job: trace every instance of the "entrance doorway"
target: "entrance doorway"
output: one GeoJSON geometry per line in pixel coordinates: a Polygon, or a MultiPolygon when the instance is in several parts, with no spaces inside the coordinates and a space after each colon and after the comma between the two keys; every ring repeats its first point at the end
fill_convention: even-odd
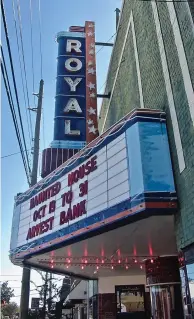
{"type": "Polygon", "coordinates": [[[145,290],[144,285],[126,285],[124,286],[115,286],[116,301],[117,307],[116,311],[117,315],[117,319],[129,319],[127,318],[136,319],[142,319],[146,318],[145,294],[145,290]]]}

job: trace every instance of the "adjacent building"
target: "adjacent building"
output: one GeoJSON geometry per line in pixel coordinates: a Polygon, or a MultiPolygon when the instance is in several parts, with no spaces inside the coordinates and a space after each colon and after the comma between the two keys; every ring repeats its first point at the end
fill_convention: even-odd
{"type": "Polygon", "coordinates": [[[179,208],[175,216],[175,228],[177,249],[183,253],[187,267],[187,274],[183,273],[190,278],[190,295],[194,298],[193,278],[194,272],[194,4],[190,1],[186,2],[180,1],[173,2],[169,1],[135,1],[123,1],[123,5],[114,46],[108,72],[105,94],[110,93],[110,99],[104,99],[101,110],[99,123],[100,131],[103,132],[134,108],[140,108],[159,109],[165,111],[167,115],[167,126],[175,180],[179,204],[179,208]]]}

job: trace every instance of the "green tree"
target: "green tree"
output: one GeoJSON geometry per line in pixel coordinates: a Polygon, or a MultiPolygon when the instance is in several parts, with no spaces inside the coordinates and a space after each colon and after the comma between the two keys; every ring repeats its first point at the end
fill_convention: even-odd
{"type": "Polygon", "coordinates": [[[11,298],[14,297],[14,289],[12,289],[12,288],[8,286],[8,281],[4,282],[1,285],[1,301],[3,301],[7,304],[9,303],[11,298]]]}
{"type": "Polygon", "coordinates": [[[1,312],[3,316],[10,316],[8,317],[13,318],[14,315],[19,312],[18,307],[18,306],[15,302],[11,302],[7,304],[3,306],[2,305],[1,312]]]}

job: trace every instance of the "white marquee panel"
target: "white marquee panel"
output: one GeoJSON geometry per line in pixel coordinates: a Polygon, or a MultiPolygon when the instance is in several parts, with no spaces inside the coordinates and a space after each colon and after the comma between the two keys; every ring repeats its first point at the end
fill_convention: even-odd
{"type": "Polygon", "coordinates": [[[81,164],[46,188],[47,189],[59,181],[61,184],[61,188],[58,194],[54,196],[30,210],[30,199],[20,205],[21,209],[17,246],[19,246],[45,236],[51,233],[55,232],[79,221],[87,217],[91,216],[120,202],[128,198],[129,198],[129,180],[125,134],[123,133],[113,141],[94,154],[88,159],[81,164]],[[96,155],[97,169],[72,184],[71,188],[68,185],[68,174],[73,172],[86,163],[96,155]],[[71,208],[86,199],[86,214],[60,225],[60,217],[62,211],[67,213],[69,206],[71,208]],[[27,240],[26,240],[29,228],[37,225],[41,222],[48,220],[50,217],[54,217],[53,226],[51,230],[27,240]],[[62,200],[61,196],[65,193],[69,192],[71,190],[73,193],[73,197],[70,205],[66,203],[64,207],[62,205],[62,200]],[[46,204],[45,216],[35,221],[33,219],[34,212],[46,204]],[[80,184],[85,182],[88,181],[88,193],[82,197],[80,197],[80,184]],[[56,200],[56,208],[54,213],[49,213],[49,206],[50,202],[56,200]]]}

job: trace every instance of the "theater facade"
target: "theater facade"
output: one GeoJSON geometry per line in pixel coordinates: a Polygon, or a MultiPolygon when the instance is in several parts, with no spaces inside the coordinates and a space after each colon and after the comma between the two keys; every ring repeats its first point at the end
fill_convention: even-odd
{"type": "MultiPolygon", "coordinates": [[[[185,162],[180,149],[178,161],[174,161],[173,138],[169,116],[169,110],[150,103],[144,104],[145,99],[142,94],[144,86],[139,75],[140,60],[136,60],[133,66],[137,68],[137,77],[132,77],[138,84],[139,92],[135,100],[135,90],[131,91],[130,99],[126,98],[130,92],[126,86],[130,79],[119,85],[122,78],[119,68],[130,60],[125,53],[125,49],[133,46],[126,46],[127,35],[123,38],[124,26],[128,20],[126,31],[132,37],[136,59],[137,50],[134,34],[134,7],[129,15],[131,3],[124,1],[115,43],[109,69],[105,94],[109,94],[110,98],[103,102],[99,121],[100,135],[98,129],[95,48],[95,24],[89,20],[84,27],[71,27],[69,32],[59,32],[57,36],[58,48],[58,61],[55,104],[54,135],[51,146],[43,151],[42,168],[42,179],[35,185],[15,198],[10,251],[11,261],[16,265],[30,267],[44,271],[76,277],[88,283],[88,316],[95,318],[151,318],[158,319],[183,318],[185,313],[188,318],[192,318],[192,304],[188,282],[183,286],[183,279],[188,281],[185,271],[186,255],[180,251],[176,236],[176,223],[180,209],[180,192],[177,193],[177,169],[185,170],[185,162]],[[111,68],[119,63],[115,77],[113,78],[111,68]],[[120,39],[124,39],[122,50],[120,39]],[[118,60],[117,52],[121,54],[118,60]]],[[[161,98],[162,84],[153,95],[161,98]]]]}
{"type": "Polygon", "coordinates": [[[174,216],[177,210],[177,199],[168,142],[165,113],[157,110],[138,109],[131,112],[37,184],[16,198],[14,212],[11,245],[11,259],[15,265],[23,265],[60,274],[67,274],[78,277],[83,280],[98,281],[96,297],[107,299],[112,304],[112,308],[119,317],[128,312],[137,313],[137,318],[143,318],[150,310],[150,292],[152,299],[153,306],[158,307],[158,297],[166,310],[177,312],[176,318],[181,318],[182,304],[181,289],[174,226],[174,216]],[[172,305],[168,299],[169,293],[173,301],[172,305]],[[115,293],[117,297],[117,305],[114,299],[115,293]]]}

